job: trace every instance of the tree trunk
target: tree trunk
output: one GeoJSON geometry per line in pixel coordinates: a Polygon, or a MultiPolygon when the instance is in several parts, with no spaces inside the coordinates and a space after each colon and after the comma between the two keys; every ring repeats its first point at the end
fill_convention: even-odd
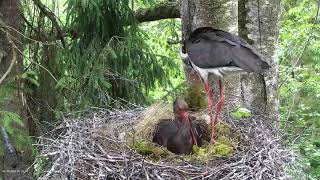
{"type": "MultiPolygon", "coordinates": [[[[182,32],[183,41],[194,29],[201,27],[209,26],[231,32],[237,34],[238,25],[237,14],[237,0],[200,0],[196,1],[190,0],[182,0],[181,3],[182,32]]],[[[223,111],[227,112],[237,106],[241,105],[241,100],[240,95],[241,91],[240,80],[240,75],[233,75],[228,77],[223,80],[224,84],[225,100],[223,111]]],[[[186,74],[189,86],[195,86],[199,85],[199,79],[195,72],[190,68],[186,68],[186,74]]],[[[216,104],[219,89],[218,86],[218,79],[210,79],[211,85],[211,89],[213,89],[214,101],[216,104]]]]}
{"type": "MultiPolygon", "coordinates": [[[[54,76],[57,76],[57,64],[56,59],[57,49],[56,47],[52,45],[53,46],[44,46],[43,49],[44,54],[42,58],[41,57],[41,62],[42,66],[46,68],[48,70],[40,69],[39,87],[36,92],[37,92],[37,97],[36,97],[40,107],[38,113],[37,113],[39,121],[43,124],[45,123],[43,122],[51,122],[55,119],[54,110],[56,109],[57,103],[57,96],[55,87],[56,83],[56,82],[52,77],[47,71],[47,70],[51,72],[54,76]]],[[[37,132],[40,133],[41,135],[41,132],[37,132]]]]}
{"type": "MultiPolygon", "coordinates": [[[[27,134],[28,123],[24,120],[25,114],[25,110],[22,102],[24,98],[21,88],[22,86],[21,81],[18,81],[18,76],[22,71],[23,59],[21,54],[22,50],[21,37],[17,32],[12,30],[12,29],[20,31],[22,27],[22,19],[20,15],[19,0],[8,0],[4,1],[0,1],[0,19],[4,23],[0,25],[1,30],[0,33],[0,51],[3,56],[0,59],[0,79],[7,72],[12,62],[13,64],[11,71],[0,85],[0,111],[7,111],[17,113],[22,118],[24,125],[24,129],[16,125],[13,125],[13,129],[19,128],[19,131],[27,134]],[[12,46],[16,46],[15,50],[12,46]]],[[[6,153],[0,154],[0,179],[30,179],[31,177],[28,172],[23,172],[30,164],[31,153],[30,149],[23,149],[24,153],[19,153],[17,158],[17,163],[13,162],[14,160],[6,153]]],[[[14,137],[10,137],[3,133],[4,143],[8,143],[10,138],[13,139],[14,137]]],[[[0,121],[3,121],[2,116],[0,121]]]]}
{"type": "Polygon", "coordinates": [[[239,34],[260,51],[271,66],[271,70],[266,75],[256,74],[244,75],[241,79],[243,95],[243,100],[245,105],[254,111],[263,112],[267,113],[273,120],[278,120],[278,107],[279,107],[277,91],[278,70],[278,66],[276,62],[276,47],[279,29],[278,24],[280,8],[280,1],[276,0],[239,0],[239,34]]]}

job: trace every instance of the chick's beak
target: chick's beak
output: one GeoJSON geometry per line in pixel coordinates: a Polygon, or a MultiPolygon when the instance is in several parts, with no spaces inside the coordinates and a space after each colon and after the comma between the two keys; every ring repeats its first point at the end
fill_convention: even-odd
{"type": "Polygon", "coordinates": [[[180,118],[185,121],[189,120],[188,119],[188,112],[186,111],[180,111],[179,114],[180,118]]]}

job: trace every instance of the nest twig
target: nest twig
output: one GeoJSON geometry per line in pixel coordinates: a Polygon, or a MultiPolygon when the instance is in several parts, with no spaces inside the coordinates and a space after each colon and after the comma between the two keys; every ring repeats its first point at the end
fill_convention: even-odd
{"type": "MultiPolygon", "coordinates": [[[[281,145],[281,138],[278,132],[274,130],[273,126],[266,123],[266,117],[262,116],[253,116],[250,118],[237,121],[226,118],[224,120],[240,132],[241,139],[236,151],[231,157],[225,158],[214,158],[205,164],[197,162],[192,162],[186,161],[173,163],[166,158],[158,162],[153,162],[128,147],[125,140],[123,133],[130,130],[150,109],[138,108],[134,108],[136,109],[123,111],[119,110],[102,110],[91,112],[81,118],[75,119],[66,119],[54,130],[55,138],[41,137],[38,146],[42,150],[39,158],[44,157],[50,157],[52,162],[47,169],[42,175],[40,179],[58,178],[65,177],[83,179],[105,179],[109,178],[120,179],[136,178],[141,179],[223,179],[291,179],[286,170],[294,163],[294,155],[281,145]]],[[[173,158],[183,158],[180,155],[173,158]]]]}

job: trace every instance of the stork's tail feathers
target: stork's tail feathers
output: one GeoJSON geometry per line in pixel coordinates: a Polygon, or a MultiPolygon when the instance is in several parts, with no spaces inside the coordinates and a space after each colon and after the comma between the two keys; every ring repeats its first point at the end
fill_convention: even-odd
{"type": "Polygon", "coordinates": [[[271,67],[267,62],[263,61],[262,60],[262,65],[261,66],[262,70],[267,70],[271,68],[271,67]]]}

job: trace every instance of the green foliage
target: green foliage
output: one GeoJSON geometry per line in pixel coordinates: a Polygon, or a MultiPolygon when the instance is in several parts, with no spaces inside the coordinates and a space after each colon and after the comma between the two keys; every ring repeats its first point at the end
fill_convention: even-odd
{"type": "Polygon", "coordinates": [[[287,141],[293,147],[299,150],[305,158],[304,164],[312,175],[316,178],[320,178],[320,170],[319,166],[320,160],[318,157],[319,149],[316,145],[320,137],[320,103],[319,105],[320,89],[320,42],[318,38],[320,34],[319,16],[317,23],[314,25],[318,8],[317,5],[318,1],[312,0],[286,0],[285,3],[286,12],[281,23],[280,40],[280,81],[281,85],[280,94],[281,107],[280,107],[282,127],[288,134],[287,141]]]}
{"type": "Polygon", "coordinates": [[[131,6],[130,0],[123,0],[116,2],[112,0],[86,1],[80,1],[70,0],[67,4],[67,27],[71,29],[76,29],[77,38],[70,42],[70,46],[62,52],[58,59],[60,67],[63,73],[56,86],[61,98],[65,103],[63,109],[71,105],[78,108],[85,106],[100,106],[108,104],[114,98],[121,98],[139,103],[146,102],[145,95],[150,91],[159,85],[165,87],[170,84],[168,76],[171,69],[176,67],[176,63],[170,57],[155,52],[160,46],[154,48],[143,41],[149,38],[149,35],[139,28],[136,24],[131,6]]]}
{"type": "Polygon", "coordinates": [[[33,85],[38,86],[36,87],[40,86],[40,85],[37,79],[36,72],[32,71],[28,71],[24,72],[21,76],[21,78],[26,82],[28,82],[32,84],[33,85]]]}
{"type": "Polygon", "coordinates": [[[34,161],[33,170],[34,168],[33,174],[34,178],[39,178],[43,173],[46,169],[48,164],[49,164],[50,160],[49,162],[49,158],[45,157],[43,158],[36,158],[35,163],[34,161]]]}
{"type": "MultiPolygon", "coordinates": [[[[10,138],[11,143],[15,147],[18,152],[25,152],[31,149],[31,139],[26,134],[25,127],[23,122],[20,116],[17,112],[13,112],[6,110],[9,109],[8,105],[12,106],[11,102],[17,102],[15,98],[15,93],[17,93],[16,85],[15,81],[11,80],[4,85],[0,85],[0,126],[4,128],[7,132],[10,138]]],[[[0,156],[3,156],[5,148],[2,139],[3,138],[1,132],[0,135],[0,156]]],[[[13,108],[14,107],[19,106],[14,104],[13,108]]]]}
{"type": "Polygon", "coordinates": [[[148,34],[148,38],[144,40],[150,47],[157,56],[157,58],[162,67],[167,73],[168,78],[170,78],[170,82],[169,86],[165,86],[157,85],[155,89],[154,89],[148,93],[148,102],[153,102],[160,99],[166,99],[172,101],[171,97],[175,97],[184,93],[182,92],[185,88],[185,81],[184,72],[179,53],[181,46],[179,42],[181,38],[181,21],[174,19],[162,20],[154,22],[142,23],[138,25],[148,34]],[[168,63],[173,63],[170,66],[162,63],[161,59],[165,60],[168,63]]]}
{"type": "MultiPolygon", "coordinates": [[[[174,20],[167,20],[151,23],[136,24],[133,10],[140,8],[154,6],[154,0],[142,0],[138,1],[124,0],[117,1],[111,0],[84,1],[74,0],[62,1],[58,3],[50,2],[44,2],[57,16],[61,20],[60,25],[69,32],[65,38],[66,47],[62,49],[56,44],[51,44],[51,40],[55,34],[46,34],[56,30],[48,18],[35,11],[32,4],[24,2],[25,17],[33,27],[27,23],[25,33],[31,37],[39,37],[49,41],[51,45],[27,41],[24,48],[27,59],[25,63],[28,67],[28,71],[24,74],[23,79],[29,82],[26,87],[31,92],[35,92],[34,96],[46,94],[44,87],[56,87],[50,93],[57,102],[52,102],[51,106],[57,105],[53,110],[66,111],[71,111],[85,108],[89,106],[107,106],[115,99],[122,99],[139,103],[151,102],[164,96],[166,92],[174,90],[182,81],[180,73],[177,69],[183,69],[178,65],[179,59],[179,50],[180,44],[169,45],[167,40],[179,40],[181,36],[179,32],[181,28],[180,21],[174,20]],[[45,49],[54,49],[50,55],[45,49]],[[50,76],[46,71],[51,72],[50,76]],[[45,33],[47,36],[42,38],[45,33]]],[[[45,102],[46,98],[40,100],[45,102]]]]}
{"type": "Polygon", "coordinates": [[[239,108],[241,107],[237,108],[232,112],[231,111],[231,116],[235,119],[247,118],[251,117],[251,111],[245,108],[239,108]]]}
{"type": "Polygon", "coordinates": [[[15,123],[20,126],[23,126],[23,124],[21,120],[19,115],[16,113],[5,111],[0,111],[0,117],[2,117],[2,122],[1,120],[0,125],[4,127],[8,132],[10,134],[14,133],[13,132],[13,128],[11,128],[12,123],[15,123]]]}
{"type": "Polygon", "coordinates": [[[7,103],[12,97],[12,93],[14,89],[14,87],[9,85],[8,83],[7,85],[1,86],[0,89],[0,107],[4,106],[6,101],[7,103]]]}
{"type": "MultiPolygon", "coordinates": [[[[0,126],[4,127],[5,129],[8,133],[14,146],[15,146],[18,151],[24,151],[29,148],[31,148],[31,139],[30,139],[28,135],[27,137],[25,131],[23,131],[21,127],[24,127],[24,125],[19,115],[16,113],[11,112],[7,111],[0,111],[0,126]]],[[[0,148],[0,154],[2,154],[3,149],[4,148],[0,148]]]]}

